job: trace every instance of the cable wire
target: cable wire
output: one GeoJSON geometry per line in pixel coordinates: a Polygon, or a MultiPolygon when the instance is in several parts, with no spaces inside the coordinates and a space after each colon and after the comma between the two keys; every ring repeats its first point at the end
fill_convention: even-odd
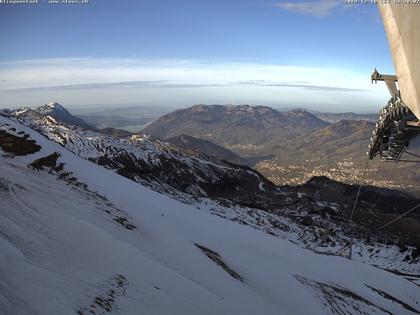
{"type": "Polygon", "coordinates": [[[412,153],[412,152],[405,151],[405,153],[416,157],[420,158],[420,155],[412,153]]]}
{"type": "Polygon", "coordinates": [[[420,163],[420,160],[400,160],[397,162],[412,163],[420,163]]]}
{"type": "MultiPolygon", "coordinates": [[[[369,161],[369,159],[367,159],[365,167],[363,173],[362,179],[360,182],[358,190],[354,204],[352,210],[349,220],[349,224],[350,223],[352,222],[356,207],[358,201],[362,186],[364,184],[365,178],[366,173],[369,161]]],[[[351,237],[350,242],[349,248],[349,252],[348,259],[352,260],[353,244],[353,237],[351,237]]]]}
{"type": "Polygon", "coordinates": [[[378,231],[386,227],[400,219],[406,215],[413,211],[419,207],[420,207],[420,203],[418,204],[414,207],[402,214],[396,218],[383,225],[377,229],[378,231]]]}
{"type": "Polygon", "coordinates": [[[365,178],[366,173],[369,161],[369,159],[368,158],[364,169],[364,170],[361,182],[360,182],[358,190],[355,201],[353,205],[352,211],[349,220],[349,222],[351,222],[353,218],[355,212],[356,206],[358,201],[362,186],[364,184],[365,178]]]}

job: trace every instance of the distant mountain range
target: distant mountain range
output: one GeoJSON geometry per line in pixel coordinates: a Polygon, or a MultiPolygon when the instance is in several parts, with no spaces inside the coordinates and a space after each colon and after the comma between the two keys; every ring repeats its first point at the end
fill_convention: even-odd
{"type": "Polygon", "coordinates": [[[163,116],[145,128],[143,132],[164,139],[182,135],[188,135],[210,141],[223,146],[236,145],[262,144],[271,142],[280,141],[286,136],[316,130],[324,127],[330,124],[303,110],[294,110],[287,112],[280,112],[267,106],[253,106],[247,105],[233,106],[211,105],[197,105],[189,108],[177,110],[163,116]]]}
{"type": "MultiPolygon", "coordinates": [[[[112,127],[99,129],[89,124],[82,119],[73,115],[61,105],[53,102],[36,108],[24,108],[14,111],[16,117],[22,116],[49,116],[62,122],[115,137],[128,137],[134,134],[150,134],[182,148],[200,152],[231,163],[253,166],[276,184],[302,184],[314,176],[325,176],[345,183],[357,183],[361,180],[366,158],[365,154],[374,124],[366,120],[340,120],[335,123],[329,123],[322,120],[315,115],[304,110],[292,110],[284,113],[268,107],[243,105],[239,106],[199,105],[166,114],[140,132],[130,132],[112,127]]],[[[405,189],[420,195],[420,171],[410,163],[390,164],[371,160],[366,179],[367,183],[378,186],[405,189]]],[[[419,151],[420,145],[414,141],[410,150],[419,151]]],[[[359,114],[347,113],[353,117],[359,114]]]]}
{"type": "Polygon", "coordinates": [[[359,114],[350,112],[346,113],[319,113],[315,112],[314,115],[323,120],[330,123],[335,123],[341,120],[363,120],[372,122],[376,122],[378,118],[378,114],[359,114]]]}

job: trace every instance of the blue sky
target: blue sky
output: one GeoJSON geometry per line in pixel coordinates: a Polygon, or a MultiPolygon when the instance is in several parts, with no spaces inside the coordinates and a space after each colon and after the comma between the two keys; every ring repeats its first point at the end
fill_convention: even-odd
{"type": "Polygon", "coordinates": [[[342,0],[294,1],[243,0],[207,1],[178,0],[166,1],[90,0],[88,5],[68,5],[43,3],[36,5],[0,4],[0,83],[0,106],[38,105],[53,100],[72,106],[95,104],[117,105],[122,104],[188,106],[197,103],[246,103],[276,106],[295,106],[337,111],[375,111],[388,97],[386,87],[370,85],[369,76],[375,66],[382,72],[394,72],[385,33],[375,5],[344,6],[342,0]]]}

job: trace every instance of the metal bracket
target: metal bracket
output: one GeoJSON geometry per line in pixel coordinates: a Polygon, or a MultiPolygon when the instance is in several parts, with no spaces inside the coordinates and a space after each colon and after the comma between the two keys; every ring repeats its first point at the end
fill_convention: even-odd
{"type": "Polygon", "coordinates": [[[375,68],[371,76],[371,81],[377,83],[377,81],[383,81],[385,82],[390,93],[392,97],[392,98],[396,98],[400,96],[399,89],[398,91],[397,84],[398,80],[396,75],[383,75],[378,72],[376,68],[375,68]]]}

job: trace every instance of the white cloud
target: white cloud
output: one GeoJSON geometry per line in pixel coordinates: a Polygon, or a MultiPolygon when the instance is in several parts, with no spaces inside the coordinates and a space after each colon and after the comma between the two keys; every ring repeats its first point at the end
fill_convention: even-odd
{"type": "Polygon", "coordinates": [[[342,4],[342,1],[338,0],[316,0],[318,1],[296,2],[298,1],[292,2],[282,2],[275,5],[285,10],[291,11],[299,13],[319,17],[323,17],[327,16],[331,14],[333,10],[342,4]]]}
{"type": "Polygon", "coordinates": [[[92,89],[99,84],[112,86],[111,83],[132,82],[138,87],[138,82],[159,85],[191,86],[196,85],[214,86],[231,84],[248,81],[263,81],[271,85],[304,81],[306,86],[320,86],[355,89],[365,89],[364,78],[359,74],[343,69],[307,67],[260,63],[235,63],[223,61],[187,60],[129,59],[83,58],[64,58],[62,59],[48,59],[28,60],[0,63],[0,79],[2,83],[0,91],[21,89],[66,86],[74,86],[91,85],[92,89]],[[338,83],[336,77],[342,78],[338,83]]]}
{"type": "Polygon", "coordinates": [[[358,73],[347,69],[308,67],[261,63],[237,63],[224,61],[190,60],[128,59],[83,57],[85,58],[74,58],[26,60],[0,63],[0,106],[16,106],[47,102],[51,100],[74,104],[125,103],[141,102],[147,104],[191,105],[195,103],[226,103],[233,99],[242,103],[277,104],[295,104],[302,106],[309,103],[326,104],[330,102],[348,104],[357,100],[358,104],[382,103],[381,95],[387,95],[386,91],[382,91],[379,85],[371,85],[369,79],[371,73],[358,73]]]}

